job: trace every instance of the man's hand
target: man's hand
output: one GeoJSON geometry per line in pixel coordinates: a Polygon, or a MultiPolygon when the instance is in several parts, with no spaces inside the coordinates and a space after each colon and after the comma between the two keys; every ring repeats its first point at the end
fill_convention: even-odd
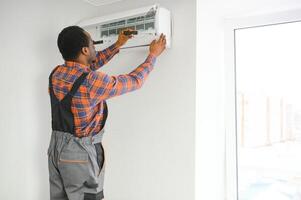
{"type": "Polygon", "coordinates": [[[149,52],[150,50],[150,54],[152,54],[156,56],[156,57],[158,56],[165,50],[166,46],[166,39],[164,34],[161,34],[159,39],[157,40],[153,40],[150,45],[149,52]]]}
{"type": "Polygon", "coordinates": [[[127,36],[127,35],[124,34],[125,31],[135,31],[132,29],[126,28],[128,29],[125,29],[121,31],[120,32],[118,36],[118,39],[116,43],[117,48],[119,48],[125,44],[128,40],[129,39],[133,37],[133,36],[132,34],[127,36]]]}

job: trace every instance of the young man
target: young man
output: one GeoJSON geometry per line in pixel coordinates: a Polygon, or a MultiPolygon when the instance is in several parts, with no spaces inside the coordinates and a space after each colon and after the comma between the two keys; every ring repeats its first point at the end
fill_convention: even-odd
{"type": "Polygon", "coordinates": [[[153,69],[156,59],[165,49],[166,41],[165,36],[161,34],[160,39],[152,41],[149,48],[149,53],[145,61],[133,71],[128,74],[114,76],[110,76],[97,70],[105,64],[115,55],[119,52],[119,48],[125,44],[133,35],[126,36],[123,31],[119,34],[117,42],[106,49],[102,51],[95,51],[94,42],[88,32],[77,26],[71,26],[63,29],[58,36],[57,44],[65,63],[54,68],[49,77],[49,85],[48,90],[51,100],[52,134],[48,150],[49,180],[50,182],[50,200],[99,200],[103,199],[104,169],[105,160],[103,147],[101,142],[104,132],[104,128],[108,112],[106,100],[115,96],[121,95],[139,89],[143,85],[149,74],[153,69]]]}

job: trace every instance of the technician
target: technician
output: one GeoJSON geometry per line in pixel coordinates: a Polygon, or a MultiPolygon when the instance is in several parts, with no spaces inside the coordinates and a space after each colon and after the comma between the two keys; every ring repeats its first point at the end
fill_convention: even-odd
{"type": "Polygon", "coordinates": [[[102,142],[105,124],[108,114],[108,110],[106,100],[115,96],[121,95],[141,88],[150,73],[153,69],[157,57],[165,50],[166,42],[165,36],[161,34],[159,39],[151,42],[149,49],[149,53],[145,61],[130,73],[116,76],[111,76],[98,70],[117,54],[119,50],[133,35],[126,35],[124,31],[134,31],[129,29],[120,32],[117,41],[112,45],[101,51],[95,51],[94,42],[89,33],[77,26],[70,26],[63,29],[58,35],[57,44],[60,52],[65,61],[64,64],[56,66],[52,71],[49,77],[49,84],[48,91],[50,96],[52,123],[52,133],[50,143],[48,149],[48,161],[50,188],[50,200],[100,200],[104,198],[103,188],[104,184],[105,164],[105,157],[102,142]]]}

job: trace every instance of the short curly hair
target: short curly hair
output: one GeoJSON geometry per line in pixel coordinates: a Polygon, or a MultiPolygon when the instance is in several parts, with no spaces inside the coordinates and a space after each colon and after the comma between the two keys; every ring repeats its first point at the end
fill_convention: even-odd
{"type": "Polygon", "coordinates": [[[89,47],[89,39],[82,28],[78,26],[68,26],[61,31],[58,36],[57,43],[60,53],[61,53],[64,60],[74,60],[78,58],[80,52],[83,47],[89,47]]]}

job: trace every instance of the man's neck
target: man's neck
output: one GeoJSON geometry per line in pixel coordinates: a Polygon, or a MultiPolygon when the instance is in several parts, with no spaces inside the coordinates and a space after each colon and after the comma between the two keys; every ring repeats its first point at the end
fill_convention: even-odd
{"type": "Polygon", "coordinates": [[[86,66],[89,66],[89,63],[87,61],[79,59],[77,59],[73,61],[76,62],[86,66]]]}

